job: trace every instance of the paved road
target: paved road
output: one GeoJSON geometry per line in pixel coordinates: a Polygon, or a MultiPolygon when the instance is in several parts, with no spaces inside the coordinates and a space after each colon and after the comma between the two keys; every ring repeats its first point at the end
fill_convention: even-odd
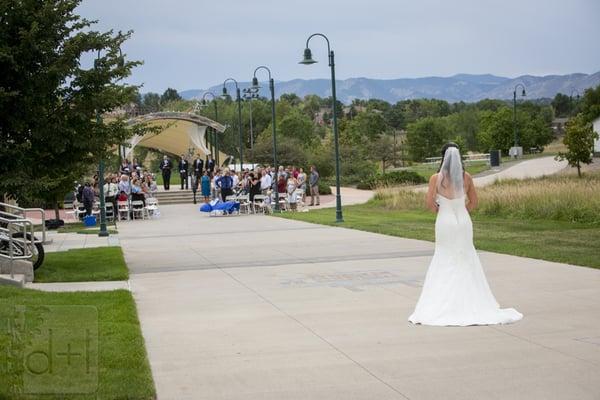
{"type": "Polygon", "coordinates": [[[161,219],[119,224],[121,242],[131,273],[131,286],[137,305],[159,399],[550,399],[600,399],[600,271],[586,268],[482,252],[481,256],[492,288],[502,306],[516,307],[526,318],[515,325],[457,328],[414,326],[406,321],[417,300],[433,248],[431,243],[262,216],[208,217],[199,213],[193,205],[163,206],[161,219]]]}

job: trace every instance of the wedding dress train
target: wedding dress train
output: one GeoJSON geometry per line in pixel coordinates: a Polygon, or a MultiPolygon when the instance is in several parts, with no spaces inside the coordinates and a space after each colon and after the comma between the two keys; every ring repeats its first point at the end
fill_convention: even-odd
{"type": "Polygon", "coordinates": [[[474,247],[472,221],[466,208],[464,194],[452,200],[438,194],[437,201],[439,206],[435,227],[435,252],[426,275],[425,282],[419,300],[413,313],[409,318],[409,322],[427,325],[446,326],[462,326],[512,323],[520,319],[524,316],[513,308],[501,309],[490,289],[477,253],[474,247]]]}

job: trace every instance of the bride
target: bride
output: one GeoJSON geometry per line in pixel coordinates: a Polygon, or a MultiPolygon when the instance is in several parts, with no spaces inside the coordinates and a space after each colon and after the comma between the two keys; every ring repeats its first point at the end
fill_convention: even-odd
{"type": "Polygon", "coordinates": [[[513,308],[501,309],[490,289],[474,246],[472,224],[469,214],[477,205],[477,197],[471,176],[464,171],[458,147],[455,143],[447,143],[442,150],[443,158],[439,172],[431,177],[427,197],[427,206],[437,214],[435,226],[435,252],[427,273],[422,292],[413,314],[409,317],[409,321],[416,324],[443,326],[462,326],[512,323],[519,320],[524,316],[513,308]],[[465,196],[468,201],[465,206],[465,196]]]}

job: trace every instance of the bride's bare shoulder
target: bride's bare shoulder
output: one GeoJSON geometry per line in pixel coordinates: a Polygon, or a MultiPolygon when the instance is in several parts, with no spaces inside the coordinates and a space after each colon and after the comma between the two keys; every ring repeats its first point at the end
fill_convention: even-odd
{"type": "Polygon", "coordinates": [[[432,175],[431,176],[429,180],[429,183],[435,183],[437,181],[438,173],[435,173],[432,175]]]}

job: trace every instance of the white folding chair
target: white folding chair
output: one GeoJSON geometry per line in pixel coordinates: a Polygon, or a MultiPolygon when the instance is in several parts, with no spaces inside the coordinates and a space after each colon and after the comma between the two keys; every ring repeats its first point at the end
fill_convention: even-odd
{"type": "Polygon", "coordinates": [[[158,215],[159,214],[158,207],[158,201],[157,199],[152,197],[153,198],[147,198],[146,201],[146,207],[145,207],[148,217],[153,217],[158,215]]]}
{"type": "Polygon", "coordinates": [[[237,200],[240,204],[240,213],[245,212],[243,213],[249,214],[250,210],[249,195],[247,194],[243,195],[238,195],[237,200]]]}
{"type": "Polygon", "coordinates": [[[119,220],[129,220],[129,211],[130,211],[128,202],[126,201],[118,201],[117,203],[118,213],[117,215],[119,220]]]}
{"type": "Polygon", "coordinates": [[[132,219],[133,217],[134,221],[136,218],[140,219],[144,219],[145,217],[145,209],[144,202],[141,200],[135,200],[131,202],[132,219]]]}
{"type": "Polygon", "coordinates": [[[288,210],[287,195],[287,193],[279,193],[278,196],[279,207],[280,211],[284,211],[288,210]]]}
{"type": "Polygon", "coordinates": [[[69,203],[65,202],[63,205],[64,213],[66,217],[70,217],[74,222],[77,222],[78,218],[78,212],[77,203],[75,202],[69,203]]]}
{"type": "Polygon", "coordinates": [[[264,201],[266,197],[265,195],[255,195],[254,198],[252,205],[253,212],[256,213],[257,211],[257,207],[263,214],[265,211],[265,206],[264,201]]]}
{"type": "Polygon", "coordinates": [[[105,216],[108,221],[114,221],[115,215],[113,203],[109,202],[106,202],[105,205],[105,216]]]}

